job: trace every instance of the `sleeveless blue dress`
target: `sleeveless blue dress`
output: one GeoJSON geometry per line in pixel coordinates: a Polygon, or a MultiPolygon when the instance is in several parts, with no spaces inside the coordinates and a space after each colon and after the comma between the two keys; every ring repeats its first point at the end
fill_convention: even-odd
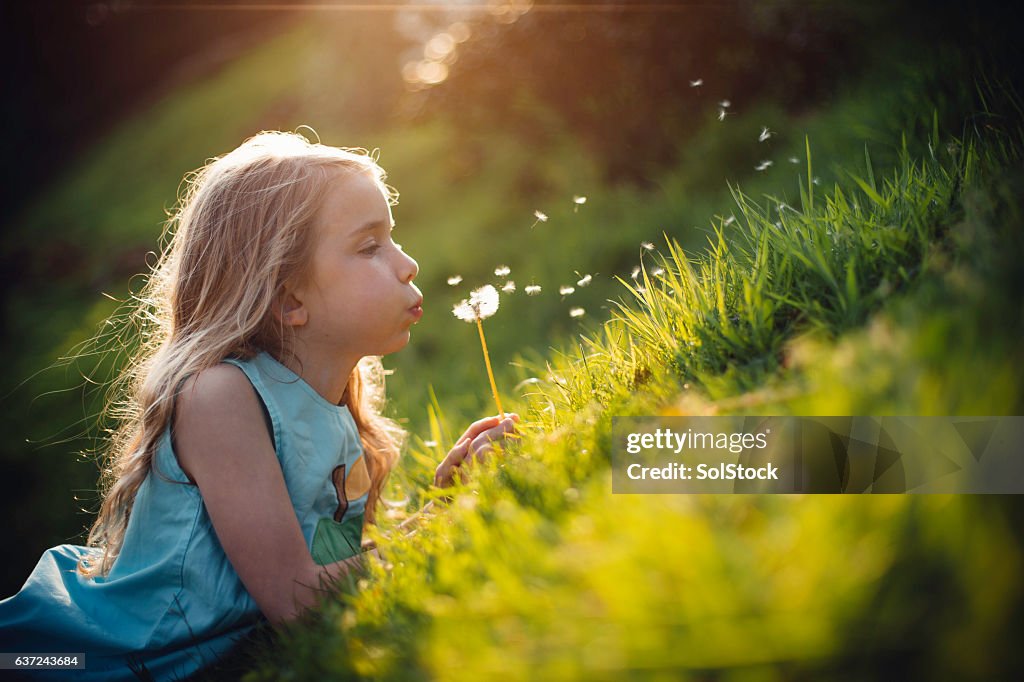
{"type": "MultiPolygon", "coordinates": [[[[142,667],[156,680],[182,679],[220,659],[264,620],[227,557],[217,537],[197,486],[191,483],[178,464],[168,428],[160,442],[150,472],[138,490],[126,530],[122,549],[106,577],[84,578],[75,571],[79,558],[98,554],[98,549],[65,544],[46,551],[20,592],[0,602],[0,652],[36,654],[84,653],[85,669],[32,672],[39,679],[135,680],[142,667]]],[[[370,478],[355,422],[346,407],[331,404],[294,373],[264,352],[249,360],[226,359],[245,373],[261,400],[288,491],[312,557],[321,566],[359,553],[370,478]]]]}

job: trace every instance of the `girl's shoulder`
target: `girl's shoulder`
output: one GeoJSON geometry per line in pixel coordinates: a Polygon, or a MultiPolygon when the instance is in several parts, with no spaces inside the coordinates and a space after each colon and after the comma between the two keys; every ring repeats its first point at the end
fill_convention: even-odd
{"type": "Polygon", "coordinates": [[[249,379],[241,369],[233,364],[221,363],[191,375],[182,384],[175,398],[172,436],[174,441],[173,448],[181,468],[191,481],[195,481],[192,470],[211,443],[219,442],[226,436],[241,442],[254,438],[263,439],[267,438],[261,401],[249,379]]]}

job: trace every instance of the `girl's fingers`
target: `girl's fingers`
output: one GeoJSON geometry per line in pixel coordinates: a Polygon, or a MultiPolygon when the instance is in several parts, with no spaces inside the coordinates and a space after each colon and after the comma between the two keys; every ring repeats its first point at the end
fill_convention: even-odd
{"type": "Polygon", "coordinates": [[[490,417],[474,422],[442,462],[435,470],[435,486],[446,487],[451,484],[457,474],[463,482],[468,474],[465,469],[475,461],[482,462],[488,453],[493,450],[492,442],[510,437],[517,437],[515,433],[515,423],[519,418],[517,414],[510,413],[503,422],[497,417],[490,417]]]}
{"type": "Polygon", "coordinates": [[[472,440],[469,448],[470,456],[469,454],[470,461],[475,460],[481,461],[485,455],[493,450],[492,442],[506,438],[514,434],[515,428],[515,423],[512,418],[508,418],[496,426],[485,431],[472,440]]]}
{"type": "MultiPolygon", "coordinates": [[[[469,426],[459,441],[460,442],[464,439],[473,440],[484,432],[497,426],[502,423],[500,417],[496,415],[478,420],[469,426]]],[[[519,415],[515,413],[506,413],[506,419],[512,419],[513,423],[519,420],[519,415]]]]}

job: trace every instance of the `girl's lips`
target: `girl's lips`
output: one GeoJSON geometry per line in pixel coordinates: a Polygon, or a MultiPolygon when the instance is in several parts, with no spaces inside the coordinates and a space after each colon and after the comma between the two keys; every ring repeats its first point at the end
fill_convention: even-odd
{"type": "Polygon", "coordinates": [[[421,305],[416,305],[408,309],[411,315],[417,320],[421,318],[423,314],[423,310],[421,305]]]}

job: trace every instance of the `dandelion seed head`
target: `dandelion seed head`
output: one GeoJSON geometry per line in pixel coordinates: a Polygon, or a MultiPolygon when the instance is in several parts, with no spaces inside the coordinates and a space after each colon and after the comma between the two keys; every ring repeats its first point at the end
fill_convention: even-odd
{"type": "Polygon", "coordinates": [[[499,295],[496,289],[491,285],[486,285],[478,289],[472,291],[469,298],[460,302],[453,307],[453,314],[458,318],[464,321],[471,322],[488,318],[496,312],[499,306],[499,295]]]}
{"type": "Polygon", "coordinates": [[[424,446],[429,448],[433,448],[437,446],[437,441],[431,440],[424,442],[424,446]]]}
{"type": "Polygon", "coordinates": [[[634,266],[634,267],[631,273],[631,278],[635,280],[637,280],[642,269],[638,266],[634,266]]]}
{"type": "Polygon", "coordinates": [[[641,242],[641,248],[650,251],[655,249],[654,244],[650,242],[641,242]]]}
{"type": "Polygon", "coordinates": [[[734,215],[730,215],[724,222],[724,225],[727,226],[731,225],[735,220],[736,219],[734,215]]]}
{"type": "Polygon", "coordinates": [[[508,293],[512,293],[516,291],[516,285],[514,281],[510,280],[505,282],[501,289],[502,292],[508,293]]]}
{"type": "Polygon", "coordinates": [[[690,87],[699,87],[703,85],[703,81],[702,77],[697,79],[689,81],[690,87]]]}
{"type": "Polygon", "coordinates": [[[454,275],[447,278],[447,284],[451,286],[455,286],[462,282],[463,278],[459,275],[454,275]]]}
{"type": "Polygon", "coordinates": [[[774,163],[770,160],[762,160],[755,168],[756,171],[764,171],[774,163]]]}
{"type": "Polygon", "coordinates": [[[559,288],[559,293],[564,296],[574,293],[575,289],[574,287],[568,285],[564,285],[559,288]]]}
{"type": "Polygon", "coordinates": [[[658,277],[664,274],[665,270],[663,268],[659,267],[653,270],[651,274],[652,274],[652,276],[658,277]]]}
{"type": "Polygon", "coordinates": [[[540,294],[543,288],[539,285],[529,285],[524,288],[525,293],[530,296],[534,296],[540,294]]]}
{"type": "Polygon", "coordinates": [[[816,176],[815,176],[812,181],[814,185],[820,185],[820,178],[816,176]]]}
{"type": "Polygon", "coordinates": [[[499,265],[501,266],[496,267],[494,271],[494,275],[501,277],[506,276],[510,274],[510,270],[509,266],[503,265],[499,265]]]}
{"type": "Polygon", "coordinates": [[[795,164],[799,164],[799,160],[796,156],[792,156],[788,159],[790,163],[795,164]]]}
{"type": "Polygon", "coordinates": [[[760,142],[764,142],[772,136],[772,132],[766,127],[763,127],[758,139],[760,142]]]}
{"type": "Polygon", "coordinates": [[[723,108],[727,108],[731,106],[731,102],[727,99],[724,99],[719,102],[719,105],[723,108]]]}
{"type": "Polygon", "coordinates": [[[592,275],[588,274],[576,282],[579,287],[584,287],[589,285],[592,280],[592,275]]]}
{"type": "Polygon", "coordinates": [[[575,307],[570,309],[569,313],[571,317],[576,318],[582,317],[585,313],[584,308],[580,307],[575,307]]]}
{"type": "Polygon", "coordinates": [[[641,295],[645,295],[647,291],[645,287],[637,287],[636,289],[637,293],[641,295]]]}
{"type": "Polygon", "coordinates": [[[723,121],[726,117],[727,113],[725,109],[724,108],[720,108],[717,117],[719,121],[723,121]]]}
{"type": "Polygon", "coordinates": [[[535,210],[534,215],[538,221],[543,222],[548,221],[548,216],[539,210],[535,210]]]}
{"type": "Polygon", "coordinates": [[[587,197],[585,196],[574,195],[573,200],[574,204],[580,205],[585,204],[587,200],[587,197]]]}

